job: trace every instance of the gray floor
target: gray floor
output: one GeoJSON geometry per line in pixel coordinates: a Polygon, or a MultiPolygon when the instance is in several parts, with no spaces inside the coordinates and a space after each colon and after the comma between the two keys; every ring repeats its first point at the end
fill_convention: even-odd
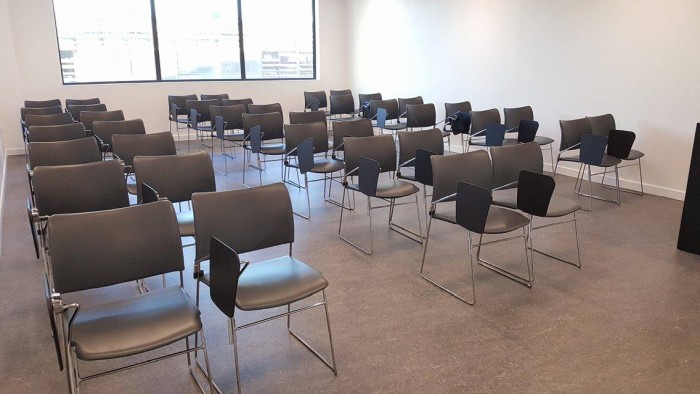
{"type": "MultiPolygon", "coordinates": [[[[320,269],[331,283],[327,291],[339,373],[336,377],[287,333],[282,320],[251,328],[239,334],[243,389],[247,392],[413,392],[697,392],[700,378],[700,258],[675,250],[682,203],[649,195],[642,197],[625,194],[621,207],[595,201],[593,213],[579,213],[579,227],[583,266],[582,270],[536,255],[536,283],[531,290],[480,267],[476,267],[477,305],[470,308],[419,278],[421,246],[386,229],[387,212],[376,211],[375,254],[367,257],[337,238],[338,208],[322,201],[320,182],[312,185],[312,220],[296,219],[295,256],[320,269]]],[[[65,374],[57,369],[42,291],[42,266],[33,254],[26,216],[27,180],[22,157],[9,157],[0,274],[0,393],[66,392],[65,374]]],[[[196,392],[181,357],[85,383],[84,392],[196,392]]],[[[467,292],[468,265],[465,232],[448,224],[435,224],[428,253],[430,273],[467,292]]],[[[232,357],[223,316],[204,293],[203,316],[215,379],[225,392],[235,392],[232,357]]],[[[537,233],[537,246],[572,259],[575,253],[572,226],[561,226],[537,233]]],[[[327,354],[327,344],[321,310],[293,316],[293,325],[327,354]]],[[[484,255],[516,268],[522,256],[522,244],[515,242],[484,250],[484,255]]],[[[361,209],[350,215],[348,235],[362,243],[366,214],[361,209]]],[[[240,156],[235,165],[237,172],[217,177],[219,190],[241,188],[240,156]]],[[[401,222],[415,226],[415,209],[404,206],[396,211],[401,222]]],[[[571,178],[557,177],[557,192],[573,198],[571,178]]],[[[136,293],[132,283],[105,291],[107,296],[136,293]]],[[[285,252],[280,248],[247,256],[253,261],[285,252]]],[[[269,167],[265,182],[279,180],[279,165],[269,167]]],[[[122,362],[117,361],[84,366],[86,372],[122,362]]],[[[303,209],[303,195],[291,190],[296,206],[303,209]]],[[[194,283],[189,273],[185,275],[187,291],[194,295],[194,283]]],[[[263,316],[241,313],[239,324],[263,316]]],[[[186,264],[191,270],[192,248],[186,251],[186,264]]],[[[104,290],[81,300],[105,298],[104,290]]],[[[365,199],[358,196],[358,206],[364,207],[365,199]]],[[[214,166],[221,169],[224,163],[217,159],[214,166]]]]}

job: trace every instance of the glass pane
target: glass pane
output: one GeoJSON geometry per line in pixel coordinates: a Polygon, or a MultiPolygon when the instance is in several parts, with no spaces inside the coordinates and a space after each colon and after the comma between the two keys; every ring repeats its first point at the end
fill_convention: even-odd
{"type": "Polygon", "coordinates": [[[313,50],[313,25],[312,0],[242,0],[242,8],[246,78],[253,79],[300,78],[314,78],[313,50]]]}
{"type": "Polygon", "coordinates": [[[60,57],[64,83],[81,82],[97,82],[151,80],[156,80],[150,5],[149,0],[54,0],[54,6],[58,37],[60,57]]]}
{"type": "Polygon", "coordinates": [[[155,0],[161,70],[162,80],[203,79],[241,79],[237,2],[233,0],[155,0]]]}

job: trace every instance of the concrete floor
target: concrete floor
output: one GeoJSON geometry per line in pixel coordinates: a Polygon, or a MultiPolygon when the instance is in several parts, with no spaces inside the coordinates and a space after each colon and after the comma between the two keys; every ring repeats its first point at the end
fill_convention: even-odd
{"type": "MultiPolygon", "coordinates": [[[[582,264],[581,270],[536,254],[535,258],[536,282],[531,290],[480,267],[475,267],[477,303],[473,308],[461,303],[420,278],[421,245],[386,229],[387,210],[376,211],[375,254],[368,257],[340,240],[337,235],[339,208],[322,201],[321,183],[312,184],[312,220],[296,219],[295,256],[320,270],[330,282],[327,292],[339,373],[337,377],[286,332],[283,320],[253,327],[239,334],[243,390],[250,393],[494,392],[698,392],[700,376],[700,258],[675,249],[682,203],[664,198],[624,194],[622,206],[595,201],[593,212],[578,214],[582,264]]],[[[0,276],[0,393],[41,393],[66,392],[66,377],[57,367],[43,296],[41,262],[35,259],[25,212],[28,187],[23,157],[8,158],[0,276]]],[[[196,387],[188,374],[184,356],[84,383],[84,392],[196,392],[196,387]]],[[[465,230],[439,222],[433,226],[428,257],[430,273],[467,293],[469,289],[465,230]]],[[[202,311],[214,377],[224,392],[235,392],[235,376],[224,316],[214,307],[204,290],[202,311]]],[[[570,259],[575,256],[572,225],[543,229],[535,238],[536,246],[570,259]]],[[[292,324],[324,353],[329,354],[322,309],[293,316],[292,324]]],[[[523,258],[522,243],[514,242],[483,250],[483,255],[518,269],[517,260],[523,258]]],[[[74,296],[84,302],[137,291],[132,283],[74,296]]],[[[349,216],[348,235],[364,243],[365,212],[361,209],[349,216]]],[[[225,177],[217,175],[218,190],[241,188],[240,157],[235,161],[236,171],[225,177]]],[[[415,227],[415,208],[410,206],[397,208],[398,220],[415,227]]],[[[573,198],[571,178],[557,176],[557,193],[573,198]]],[[[251,261],[286,253],[282,247],[247,255],[251,261]]],[[[85,373],[123,362],[114,361],[83,364],[85,373]]],[[[279,165],[274,163],[268,170],[264,182],[279,181],[279,165]]],[[[242,312],[237,320],[241,324],[267,314],[242,312]]],[[[304,195],[290,188],[296,207],[305,208],[304,195]]],[[[194,282],[189,271],[185,276],[187,292],[194,295],[194,282]]],[[[186,266],[191,270],[193,247],[185,251],[186,266]]],[[[365,198],[358,196],[358,207],[365,207],[365,198]]],[[[218,155],[214,166],[223,167],[218,155]]],[[[176,274],[168,280],[176,284],[176,274]]]]}

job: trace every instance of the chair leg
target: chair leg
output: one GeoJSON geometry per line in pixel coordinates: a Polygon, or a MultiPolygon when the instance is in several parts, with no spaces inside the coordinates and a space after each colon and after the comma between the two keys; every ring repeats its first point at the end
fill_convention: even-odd
{"type": "Polygon", "coordinates": [[[549,144],[550,156],[550,164],[553,171],[553,177],[554,175],[555,169],[554,165],[554,161],[553,152],[552,143],[549,144]]]}
{"type": "MultiPolygon", "coordinates": [[[[373,235],[372,216],[371,197],[367,196],[367,206],[369,219],[370,229],[370,246],[369,250],[365,250],[345,237],[341,234],[343,215],[345,209],[341,208],[341,213],[340,217],[338,235],[341,239],[364,253],[368,255],[373,255],[373,235]]],[[[347,188],[344,188],[343,196],[341,205],[344,207],[345,196],[346,194],[347,188]]]]}
{"type": "Polygon", "coordinates": [[[235,369],[237,390],[238,394],[242,393],[241,385],[240,370],[238,357],[237,340],[235,318],[233,317],[229,319],[229,340],[233,347],[233,353],[235,369]]]}
{"type": "Polygon", "coordinates": [[[315,306],[323,305],[325,313],[331,353],[331,361],[326,360],[320,353],[291,329],[290,323],[291,313],[291,305],[288,303],[287,320],[287,324],[288,332],[329,368],[333,371],[334,375],[337,376],[337,370],[335,360],[334,349],[333,345],[332,334],[327,306],[327,301],[324,288],[322,292],[323,301],[315,306]]]}
{"type": "Polygon", "coordinates": [[[589,188],[590,211],[592,211],[593,198],[592,185],[592,173],[591,166],[589,163],[588,168],[589,188]]]}

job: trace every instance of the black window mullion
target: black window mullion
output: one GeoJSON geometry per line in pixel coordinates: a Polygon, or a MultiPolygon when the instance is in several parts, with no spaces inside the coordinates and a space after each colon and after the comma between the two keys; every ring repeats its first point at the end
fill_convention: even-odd
{"type": "Polygon", "coordinates": [[[243,29],[242,6],[242,0],[237,0],[238,8],[238,21],[239,43],[239,53],[240,63],[241,79],[243,80],[247,79],[246,76],[245,59],[244,46],[243,29]]]}
{"type": "Polygon", "coordinates": [[[155,6],[155,0],[150,0],[151,12],[152,31],[153,37],[154,55],[156,74],[156,81],[162,81],[161,71],[161,67],[159,53],[159,46],[157,26],[157,22],[155,6]]]}

